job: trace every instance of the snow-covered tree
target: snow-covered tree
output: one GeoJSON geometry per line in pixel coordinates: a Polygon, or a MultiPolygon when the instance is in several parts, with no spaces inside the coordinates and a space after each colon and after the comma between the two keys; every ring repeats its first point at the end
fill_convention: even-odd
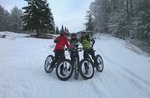
{"type": "Polygon", "coordinates": [[[100,32],[110,33],[114,35],[114,34],[119,37],[123,38],[127,37],[131,35],[130,33],[132,30],[132,20],[134,15],[133,8],[133,3],[135,3],[135,0],[95,0],[95,1],[91,3],[90,8],[90,12],[94,17],[95,24],[96,26],[95,30],[99,31],[100,32]]]}
{"type": "Polygon", "coordinates": [[[10,13],[6,10],[0,5],[0,31],[9,31],[10,29],[9,25],[9,21],[8,21],[10,13]]]}
{"type": "Polygon", "coordinates": [[[91,14],[90,13],[89,11],[88,14],[86,17],[87,22],[85,24],[87,32],[88,31],[94,31],[95,27],[94,19],[93,18],[91,14]]]}
{"type": "Polygon", "coordinates": [[[150,0],[95,0],[95,1],[91,3],[89,11],[94,18],[95,24],[95,31],[107,33],[109,33],[116,36],[124,39],[125,38],[135,38],[143,41],[143,40],[148,43],[150,43],[150,0]]]}
{"type": "Polygon", "coordinates": [[[123,9],[121,10],[116,11],[112,13],[111,12],[111,17],[109,17],[108,30],[108,32],[112,33],[111,34],[116,36],[117,37],[123,38],[124,39],[126,35],[126,31],[127,33],[129,29],[129,25],[127,20],[126,19],[125,11],[123,9]]]}
{"type": "Polygon", "coordinates": [[[16,5],[11,11],[9,19],[10,24],[9,24],[11,28],[11,31],[16,32],[20,32],[22,28],[21,15],[22,17],[23,13],[21,9],[19,9],[16,5]]]}
{"type": "Polygon", "coordinates": [[[142,0],[140,1],[139,2],[137,7],[136,5],[136,14],[134,18],[134,27],[137,33],[138,32],[137,34],[136,32],[137,37],[141,39],[150,39],[150,1],[148,0],[142,0]]]}
{"type": "Polygon", "coordinates": [[[95,23],[95,30],[101,32],[107,32],[108,28],[107,30],[107,25],[110,12],[110,1],[108,0],[95,0],[95,1],[91,3],[90,8],[90,12],[92,16],[93,14],[93,16],[95,20],[94,19],[95,23]]]}
{"type": "Polygon", "coordinates": [[[49,31],[54,32],[55,27],[54,22],[53,16],[51,12],[51,8],[50,10],[49,5],[47,2],[47,0],[24,0],[28,2],[28,6],[22,8],[25,10],[24,13],[23,18],[22,16],[23,25],[23,29],[26,30],[32,31],[36,31],[37,35],[38,38],[39,33],[43,33],[43,31],[49,31]]]}

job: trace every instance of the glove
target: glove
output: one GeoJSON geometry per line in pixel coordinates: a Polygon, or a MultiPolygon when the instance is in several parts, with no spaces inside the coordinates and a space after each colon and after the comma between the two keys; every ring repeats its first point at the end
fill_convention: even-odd
{"type": "Polygon", "coordinates": [[[68,48],[65,48],[64,51],[68,51],[68,48]]]}

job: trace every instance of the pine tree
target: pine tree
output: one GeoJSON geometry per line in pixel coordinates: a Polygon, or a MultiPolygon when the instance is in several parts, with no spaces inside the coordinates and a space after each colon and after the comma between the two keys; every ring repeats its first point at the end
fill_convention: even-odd
{"type": "Polygon", "coordinates": [[[56,34],[57,34],[61,33],[59,31],[59,29],[60,28],[56,27],[56,32],[55,30],[56,34]]]}
{"type": "Polygon", "coordinates": [[[67,28],[65,26],[64,32],[68,31],[67,30],[67,28]]]}
{"type": "Polygon", "coordinates": [[[65,27],[64,32],[70,33],[69,32],[69,31],[67,27],[65,27]]]}
{"type": "Polygon", "coordinates": [[[24,13],[24,14],[22,18],[23,24],[23,29],[26,30],[32,31],[36,31],[37,35],[38,38],[39,34],[39,33],[43,33],[43,31],[49,31],[54,32],[54,21],[51,11],[47,2],[47,0],[24,0],[28,2],[28,6],[22,8],[25,10],[24,13]]]}
{"type": "Polygon", "coordinates": [[[69,33],[69,29],[67,27],[65,32],[69,33]]]}
{"type": "Polygon", "coordinates": [[[64,33],[64,26],[62,25],[60,32],[60,33],[64,33]]]}

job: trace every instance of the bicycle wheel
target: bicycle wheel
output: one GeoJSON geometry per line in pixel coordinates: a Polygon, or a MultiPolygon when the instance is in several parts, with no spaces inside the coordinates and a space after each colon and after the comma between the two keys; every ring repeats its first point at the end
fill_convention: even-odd
{"type": "Polygon", "coordinates": [[[54,59],[53,55],[51,55],[47,56],[47,57],[44,64],[44,68],[47,73],[51,73],[53,71],[53,67],[52,69],[51,64],[54,59]]]}
{"type": "Polygon", "coordinates": [[[96,65],[96,69],[98,72],[102,72],[104,68],[104,63],[102,57],[100,55],[96,55],[96,59],[98,63],[97,67],[96,65]]]}
{"type": "Polygon", "coordinates": [[[86,59],[82,59],[80,63],[79,69],[80,67],[80,72],[81,76],[85,79],[91,79],[94,75],[94,70],[93,63],[90,61],[86,59]]]}
{"type": "Polygon", "coordinates": [[[65,81],[71,78],[71,77],[73,73],[73,67],[71,61],[68,59],[66,59],[60,62],[58,62],[58,64],[56,68],[56,74],[59,79],[65,81]]]}

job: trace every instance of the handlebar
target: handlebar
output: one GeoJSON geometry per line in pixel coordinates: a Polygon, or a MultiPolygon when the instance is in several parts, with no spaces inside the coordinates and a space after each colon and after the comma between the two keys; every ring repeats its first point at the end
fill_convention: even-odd
{"type": "Polygon", "coordinates": [[[65,48],[64,51],[69,51],[69,48],[65,48]]]}
{"type": "Polygon", "coordinates": [[[79,52],[83,50],[83,48],[65,48],[64,51],[78,51],[79,52]]]}
{"type": "Polygon", "coordinates": [[[79,52],[83,50],[83,48],[77,48],[74,50],[78,50],[79,52]]]}

